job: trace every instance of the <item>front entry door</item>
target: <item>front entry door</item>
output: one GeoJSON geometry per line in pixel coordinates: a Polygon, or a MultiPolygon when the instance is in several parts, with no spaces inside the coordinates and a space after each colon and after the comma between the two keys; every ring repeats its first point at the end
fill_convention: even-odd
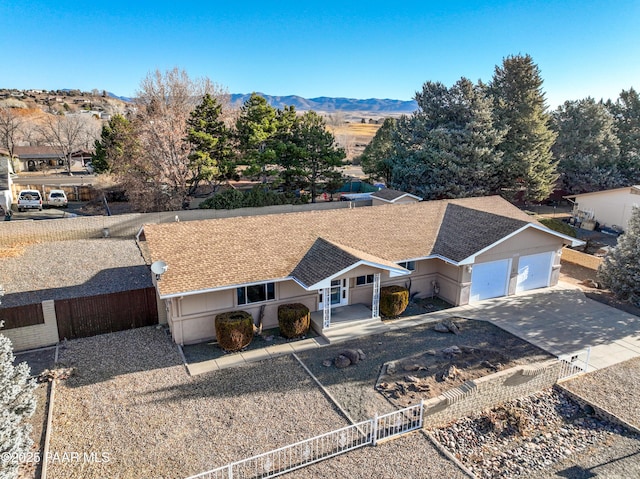
{"type": "MultiPolygon", "coordinates": [[[[344,279],[332,280],[331,285],[329,292],[330,292],[329,298],[331,307],[343,306],[348,304],[348,279],[344,279]]],[[[324,309],[324,299],[323,294],[324,293],[320,292],[319,297],[319,309],[324,309]]]]}

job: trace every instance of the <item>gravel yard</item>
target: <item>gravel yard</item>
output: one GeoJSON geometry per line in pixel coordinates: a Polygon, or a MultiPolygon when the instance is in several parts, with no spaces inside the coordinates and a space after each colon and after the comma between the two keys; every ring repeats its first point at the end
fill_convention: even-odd
{"type": "Polygon", "coordinates": [[[149,270],[134,240],[110,239],[85,240],[52,242],[27,245],[21,253],[0,259],[0,284],[4,285],[6,293],[2,301],[2,307],[11,307],[35,303],[52,299],[64,299],[89,296],[144,288],[152,286],[149,270]]]}
{"type": "Polygon", "coordinates": [[[506,347],[515,364],[525,364],[548,359],[549,355],[528,343],[487,322],[461,319],[455,319],[462,332],[458,335],[437,332],[433,330],[433,324],[429,324],[356,339],[349,342],[297,354],[301,359],[355,421],[369,419],[376,413],[385,413],[395,410],[394,406],[374,389],[384,363],[397,360],[430,350],[438,351],[454,345],[468,345],[478,348],[501,348],[506,347]],[[347,348],[360,349],[367,355],[365,360],[344,369],[323,366],[323,361],[333,359],[347,348]]]}
{"type": "Polygon", "coordinates": [[[287,478],[305,479],[330,478],[369,479],[373,477],[380,479],[441,479],[464,479],[469,477],[437,451],[429,439],[422,432],[415,432],[381,444],[377,446],[367,446],[310,466],[283,476],[287,478]]]}
{"type": "Polygon", "coordinates": [[[49,478],[179,478],[191,475],[347,425],[345,418],[337,412],[300,365],[292,357],[283,357],[192,377],[188,376],[177,351],[164,329],[149,327],[71,341],[60,352],[60,363],[76,368],[75,375],[57,384],[50,451],[61,455],[61,459],[49,464],[49,478]],[[80,453],[80,460],[64,460],[63,452],[80,453]],[[109,462],[82,459],[85,454],[93,453],[109,462]]]}
{"type": "Polygon", "coordinates": [[[563,383],[562,386],[593,404],[611,412],[636,427],[640,428],[640,358],[635,358],[630,360],[584,375],[563,383]]]}

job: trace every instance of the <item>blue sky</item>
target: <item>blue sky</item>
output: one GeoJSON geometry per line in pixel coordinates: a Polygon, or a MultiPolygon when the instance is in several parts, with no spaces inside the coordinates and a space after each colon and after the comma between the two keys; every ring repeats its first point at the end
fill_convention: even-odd
{"type": "Polygon", "coordinates": [[[261,92],[273,95],[284,95],[410,99],[425,81],[440,81],[450,86],[461,77],[489,82],[495,68],[508,54],[530,54],[541,70],[549,106],[554,108],[564,101],[583,98],[616,98],[622,89],[640,88],[640,1],[454,1],[296,1],[165,1],[5,0],[0,3],[0,87],[11,88],[108,90],[122,96],[133,96],[149,71],[182,68],[193,78],[206,76],[235,93],[261,92]]]}

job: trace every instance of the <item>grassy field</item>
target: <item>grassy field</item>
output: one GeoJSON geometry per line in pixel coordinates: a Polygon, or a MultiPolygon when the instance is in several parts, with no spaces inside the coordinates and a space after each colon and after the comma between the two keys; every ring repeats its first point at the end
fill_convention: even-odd
{"type": "Polygon", "coordinates": [[[329,125],[328,128],[334,135],[338,144],[344,148],[347,154],[347,159],[351,160],[361,154],[366,146],[375,135],[381,124],[374,124],[355,122],[345,123],[338,126],[329,125]]]}

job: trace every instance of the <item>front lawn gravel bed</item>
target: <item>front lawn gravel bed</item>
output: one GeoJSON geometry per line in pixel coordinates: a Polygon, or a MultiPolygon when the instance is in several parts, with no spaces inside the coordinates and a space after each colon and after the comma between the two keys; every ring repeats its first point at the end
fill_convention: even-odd
{"type": "Polygon", "coordinates": [[[487,322],[461,319],[456,318],[456,323],[460,326],[461,334],[440,333],[433,330],[434,324],[428,324],[361,338],[315,350],[298,353],[299,357],[355,421],[367,420],[377,414],[390,412],[397,409],[374,389],[383,364],[430,350],[439,350],[455,345],[466,345],[478,348],[505,348],[505,355],[509,356],[517,364],[525,364],[550,359],[549,355],[540,349],[487,322]],[[344,349],[362,349],[366,356],[365,360],[343,369],[338,369],[333,366],[325,367],[323,361],[334,360],[344,349]]]}
{"type": "Polygon", "coordinates": [[[63,459],[49,463],[49,478],[178,478],[185,477],[345,426],[348,422],[335,409],[300,365],[291,357],[283,357],[191,377],[187,374],[177,351],[164,328],[149,327],[70,341],[60,352],[60,363],[76,368],[73,377],[57,383],[50,450],[52,454],[67,452],[107,454],[108,462],[63,459]]]}

